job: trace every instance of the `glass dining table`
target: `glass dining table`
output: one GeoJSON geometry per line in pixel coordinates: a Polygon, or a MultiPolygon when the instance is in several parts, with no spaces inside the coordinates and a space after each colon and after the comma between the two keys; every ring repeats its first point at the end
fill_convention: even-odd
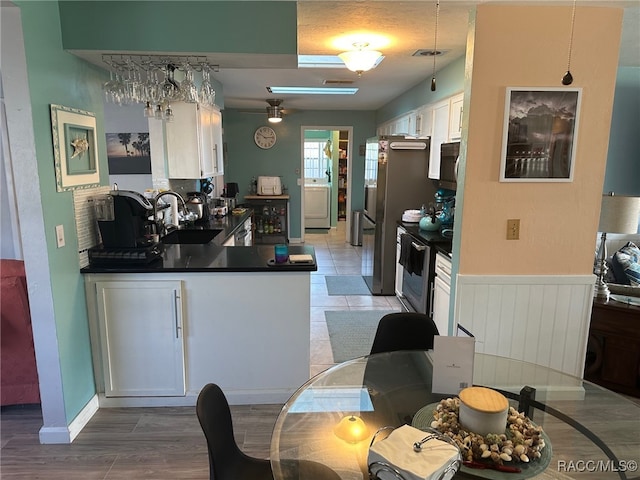
{"type": "MultiPolygon", "coordinates": [[[[408,424],[420,429],[429,428],[435,406],[443,399],[454,396],[431,392],[433,367],[430,351],[397,351],[366,356],[338,364],[317,375],[299,388],[284,406],[276,422],[272,438],[270,457],[275,480],[297,480],[305,477],[290,467],[291,461],[304,460],[321,464],[333,472],[331,477],[346,480],[369,479],[367,459],[372,436],[382,427],[397,427],[408,424]],[[342,418],[353,415],[358,416],[365,422],[368,433],[365,439],[356,443],[348,443],[333,432],[342,418]]],[[[454,478],[473,478],[519,480],[528,478],[543,479],[627,480],[640,479],[640,404],[599,386],[552,369],[513,359],[477,353],[474,358],[473,384],[499,390],[508,398],[510,405],[526,414],[532,422],[543,428],[547,445],[541,458],[518,464],[521,473],[509,473],[462,466],[454,478]]]]}

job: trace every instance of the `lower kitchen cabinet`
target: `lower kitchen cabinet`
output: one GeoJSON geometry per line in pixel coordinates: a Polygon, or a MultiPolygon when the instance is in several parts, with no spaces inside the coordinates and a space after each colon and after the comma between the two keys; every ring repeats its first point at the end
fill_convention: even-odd
{"type": "Polygon", "coordinates": [[[105,397],[162,396],[185,396],[185,366],[182,303],[183,293],[181,281],[163,280],[159,281],[112,281],[96,282],[97,314],[102,357],[105,397]]]}
{"type": "Polygon", "coordinates": [[[433,319],[438,329],[440,335],[448,335],[449,325],[450,284],[451,278],[451,261],[439,252],[436,256],[433,298],[433,319]]]}

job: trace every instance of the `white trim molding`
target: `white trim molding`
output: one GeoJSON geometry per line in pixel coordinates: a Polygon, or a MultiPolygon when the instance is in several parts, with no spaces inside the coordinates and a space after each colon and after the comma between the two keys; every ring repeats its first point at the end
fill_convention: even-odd
{"type": "Polygon", "coordinates": [[[454,323],[455,332],[459,323],[476,337],[476,351],[525,361],[551,368],[581,378],[583,374],[595,279],[595,275],[560,275],[510,276],[458,275],[456,285],[454,323]]]}
{"type": "Polygon", "coordinates": [[[99,409],[99,401],[97,393],[89,401],[80,412],[68,426],[56,427],[52,427],[44,426],[40,429],[39,434],[40,443],[45,444],[70,444],[77,436],[99,409]]]}

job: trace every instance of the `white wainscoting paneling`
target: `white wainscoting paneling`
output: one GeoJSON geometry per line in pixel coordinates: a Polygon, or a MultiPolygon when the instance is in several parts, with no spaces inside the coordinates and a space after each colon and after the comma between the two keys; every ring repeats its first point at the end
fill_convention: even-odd
{"type": "Polygon", "coordinates": [[[476,337],[476,351],[525,361],[555,369],[581,378],[583,374],[595,279],[594,275],[548,276],[496,276],[458,275],[455,299],[454,332],[460,323],[476,337]]]}

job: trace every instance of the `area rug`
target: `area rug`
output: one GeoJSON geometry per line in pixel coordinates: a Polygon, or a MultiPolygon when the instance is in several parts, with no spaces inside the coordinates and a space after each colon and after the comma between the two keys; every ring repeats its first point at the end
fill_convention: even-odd
{"type": "Polygon", "coordinates": [[[334,362],[338,363],[365,355],[370,353],[372,344],[379,321],[383,316],[389,313],[394,313],[391,311],[375,310],[353,310],[351,311],[325,311],[325,316],[328,329],[334,362]]]}
{"type": "Polygon", "coordinates": [[[366,283],[361,275],[340,275],[338,276],[325,276],[328,293],[328,295],[372,295],[366,283]]]}

